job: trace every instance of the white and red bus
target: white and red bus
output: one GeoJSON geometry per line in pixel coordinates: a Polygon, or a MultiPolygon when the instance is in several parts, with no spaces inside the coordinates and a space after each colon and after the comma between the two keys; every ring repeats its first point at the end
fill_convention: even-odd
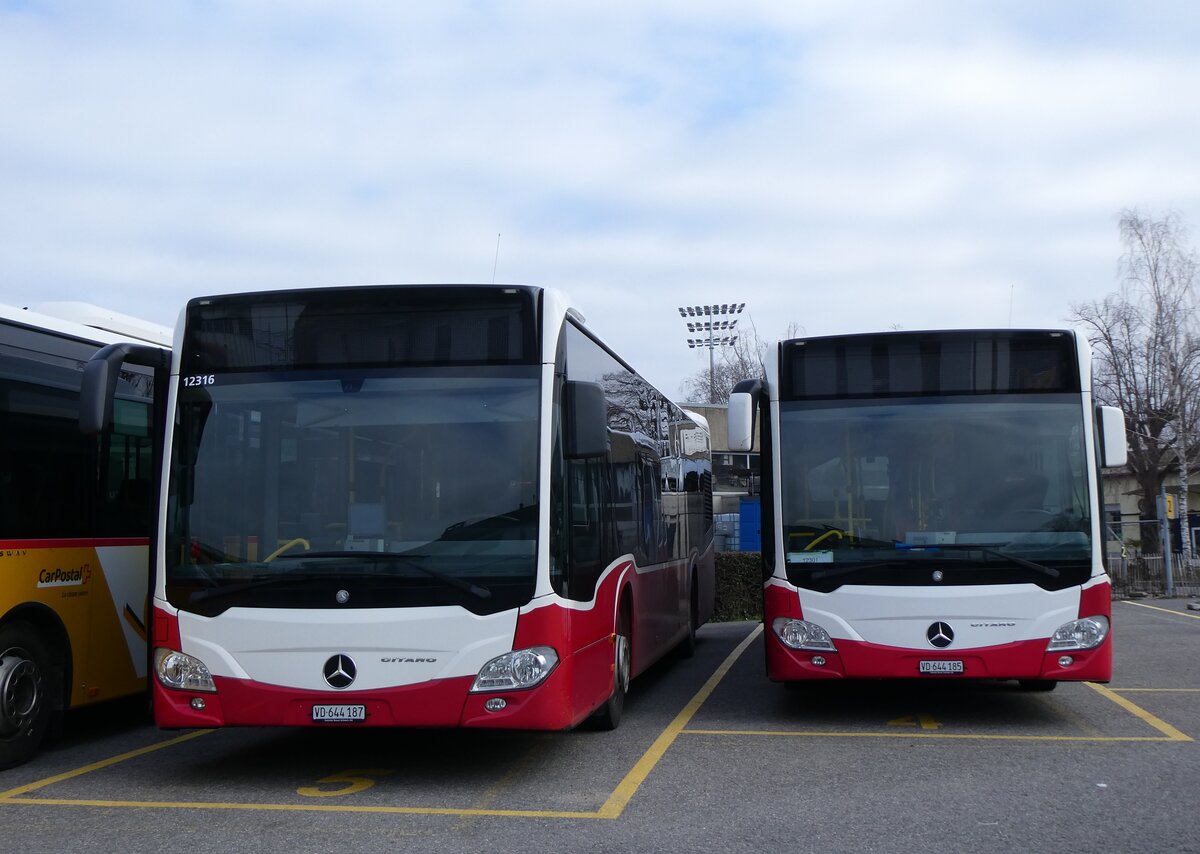
{"type": "Polygon", "coordinates": [[[165,379],[172,332],[167,328],[79,303],[49,304],[36,311],[0,306],[0,769],[24,762],[34,754],[48,731],[61,727],[67,710],[145,691],[147,670],[146,615],[156,476],[161,467],[162,398],[155,393],[165,379]],[[131,362],[113,376],[110,427],[102,435],[83,436],[79,430],[80,393],[86,363],[104,346],[127,340],[138,341],[148,357],[144,366],[131,362]]]}
{"type": "Polygon", "coordinates": [[[562,294],[540,288],[462,285],[331,288],[217,296],[190,300],[179,323],[171,377],[160,549],[153,601],[154,708],[162,728],[297,725],[472,727],[565,729],[593,716],[602,728],[618,725],[629,680],[675,647],[688,649],[712,611],[715,587],[709,439],[706,423],[671,404],[599,340],[562,294]]]}
{"type": "Polygon", "coordinates": [[[1016,680],[1031,690],[1048,690],[1061,680],[1108,681],[1111,675],[1110,582],[1106,572],[1099,467],[1123,465],[1126,451],[1122,412],[1093,404],[1088,342],[1073,331],[976,330],[869,334],[789,340],[778,345],[763,379],[736,386],[729,405],[730,449],[748,450],[760,415],[762,455],[764,615],[768,677],[776,681],[870,678],[980,678],[1016,680]]]}

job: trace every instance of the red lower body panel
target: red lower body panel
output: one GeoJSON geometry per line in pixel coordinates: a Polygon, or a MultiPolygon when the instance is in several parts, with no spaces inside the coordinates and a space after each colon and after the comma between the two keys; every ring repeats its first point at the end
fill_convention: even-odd
{"type": "Polygon", "coordinates": [[[563,662],[541,685],[529,690],[471,694],[472,677],[437,680],[417,685],[371,691],[330,693],[307,691],[215,676],[216,693],[178,691],[154,684],[155,719],[159,726],[167,729],[233,726],[418,727],[443,728],[463,726],[545,730],[564,729],[578,723],[569,702],[571,661],[563,662]],[[339,723],[313,722],[312,706],[322,704],[360,704],[366,707],[366,721],[339,723]],[[504,708],[494,711],[486,710],[484,704],[495,697],[504,700],[504,708]],[[191,703],[197,698],[205,703],[202,709],[194,709],[191,703]]]}
{"type": "MultiPolygon", "coordinates": [[[[402,727],[448,728],[458,726],[509,729],[560,730],[576,726],[609,697],[613,687],[614,653],[612,626],[614,604],[608,603],[604,610],[569,612],[550,606],[519,617],[516,648],[551,644],[562,656],[558,665],[542,684],[528,690],[470,693],[473,676],[435,680],[414,685],[365,691],[311,691],[219,676],[214,677],[216,693],[170,690],[152,677],[156,723],[166,729],[238,726],[402,727]],[[365,705],[367,720],[355,722],[313,722],[312,713],[314,704],[365,705]],[[569,654],[574,638],[584,638],[584,646],[569,654]],[[488,700],[503,700],[502,708],[486,709],[488,700]],[[194,700],[204,703],[200,710],[193,706],[194,700]]],[[[155,616],[155,646],[180,649],[178,620],[160,609],[155,616]]]]}
{"type": "MultiPolygon", "coordinates": [[[[1109,682],[1112,672],[1112,630],[1101,645],[1093,649],[1046,652],[1049,637],[994,646],[971,648],[950,652],[895,647],[842,639],[833,640],[838,652],[796,651],[783,644],[770,627],[776,617],[804,619],[797,592],[774,583],[764,588],[765,640],[768,677],[774,681],[917,678],[935,680],[960,679],[1005,679],[1109,682]],[[962,661],[963,673],[922,674],[919,669],[920,661],[962,661]],[[1065,656],[1072,660],[1066,665],[1058,663],[1065,656]]],[[[1103,616],[1111,620],[1111,589],[1108,583],[1093,585],[1081,591],[1079,617],[1103,616]]]]}
{"type": "Polygon", "coordinates": [[[917,678],[933,680],[962,679],[1015,679],[1108,682],[1112,671],[1111,635],[1096,649],[1046,652],[1047,638],[983,648],[966,649],[951,653],[907,649],[839,639],[835,640],[836,652],[796,651],[785,646],[767,626],[766,635],[768,677],[775,681],[830,679],[880,679],[917,678]],[[922,674],[919,669],[920,661],[960,661],[964,665],[961,673],[922,674]],[[1058,662],[1065,655],[1073,660],[1068,666],[1058,662]],[[813,659],[824,660],[824,664],[815,664],[813,659]]]}

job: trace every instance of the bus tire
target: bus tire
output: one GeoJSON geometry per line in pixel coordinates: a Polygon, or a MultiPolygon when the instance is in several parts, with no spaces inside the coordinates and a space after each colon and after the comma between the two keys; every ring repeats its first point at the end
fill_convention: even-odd
{"type": "Polygon", "coordinates": [[[1024,679],[1018,681],[1019,686],[1022,690],[1032,692],[1046,692],[1054,690],[1058,684],[1056,680],[1024,679]]]}
{"type": "Polygon", "coordinates": [[[27,623],[15,622],[0,629],[0,769],[10,768],[28,761],[36,752],[49,729],[53,703],[49,693],[52,682],[50,678],[51,659],[45,644],[35,630],[27,623]]]}
{"type": "Polygon", "coordinates": [[[623,599],[619,611],[618,620],[614,637],[614,668],[613,691],[609,698],[597,711],[594,721],[596,729],[608,731],[614,730],[619,726],[629,685],[631,670],[631,635],[628,599],[623,599]]]}
{"type": "Polygon", "coordinates": [[[679,657],[684,659],[691,658],[695,655],[697,642],[698,604],[698,591],[696,585],[696,573],[694,567],[690,573],[689,588],[689,600],[687,632],[677,648],[679,657]]]}

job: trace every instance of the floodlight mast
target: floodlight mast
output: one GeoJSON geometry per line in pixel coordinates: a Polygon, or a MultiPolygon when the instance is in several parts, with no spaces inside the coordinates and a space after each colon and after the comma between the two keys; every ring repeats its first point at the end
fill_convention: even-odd
{"type": "Polygon", "coordinates": [[[719,332],[732,333],[736,329],[737,319],[713,320],[716,315],[736,315],[741,313],[745,307],[745,302],[678,307],[681,318],[704,318],[704,321],[687,322],[688,331],[694,333],[707,333],[707,338],[688,338],[687,342],[690,349],[707,348],[709,352],[709,384],[710,388],[709,403],[716,404],[714,351],[717,346],[730,346],[736,342],[737,336],[731,333],[718,338],[714,333],[719,332]]]}

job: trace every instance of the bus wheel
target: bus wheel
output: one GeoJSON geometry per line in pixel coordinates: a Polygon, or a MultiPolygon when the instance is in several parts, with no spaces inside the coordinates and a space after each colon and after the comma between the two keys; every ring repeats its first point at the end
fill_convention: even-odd
{"type": "Polygon", "coordinates": [[[1054,690],[1058,684],[1056,680],[1032,680],[1028,679],[1017,681],[1021,689],[1032,692],[1046,692],[1054,690]]]}
{"type": "Polygon", "coordinates": [[[47,695],[46,677],[49,655],[38,635],[26,623],[14,623],[0,630],[0,770],[24,763],[33,756],[46,734],[50,720],[51,704],[47,695]]]}
{"type": "Polygon", "coordinates": [[[631,633],[627,602],[620,607],[617,629],[614,640],[614,677],[613,691],[606,703],[600,707],[595,716],[595,727],[601,730],[614,730],[619,725],[630,680],[631,668],[631,633]]]}
{"type": "Polygon", "coordinates": [[[679,656],[684,659],[693,657],[696,650],[697,640],[696,636],[698,619],[698,591],[696,587],[696,575],[694,569],[690,576],[690,589],[687,632],[678,647],[679,656]]]}

